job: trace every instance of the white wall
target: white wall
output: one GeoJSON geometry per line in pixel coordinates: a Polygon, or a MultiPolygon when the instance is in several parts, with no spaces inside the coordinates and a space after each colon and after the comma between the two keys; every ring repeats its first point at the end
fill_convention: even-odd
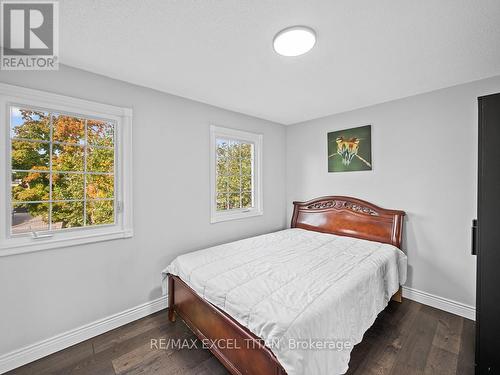
{"type": "Polygon", "coordinates": [[[406,286],[469,305],[475,306],[475,257],[470,255],[470,234],[471,220],[476,217],[477,151],[477,97],[500,91],[500,77],[493,78],[407,98],[298,124],[287,128],[287,210],[290,217],[293,200],[306,200],[323,195],[348,195],[365,199],[383,207],[406,210],[407,215],[404,232],[404,248],[409,258],[409,276],[406,286]],[[373,171],[338,173],[327,173],[327,133],[332,130],[372,124],[373,171]]]}
{"type": "Polygon", "coordinates": [[[0,81],[3,82],[115,105],[132,107],[134,111],[133,126],[134,208],[135,238],[19,255],[0,258],[0,355],[154,299],[160,296],[160,271],[178,254],[232,240],[285,228],[285,128],[280,125],[82,71],[62,66],[59,72],[0,72],[0,81]],[[260,133],[264,135],[263,158],[264,216],[210,225],[209,152],[209,123],[260,133]]]}

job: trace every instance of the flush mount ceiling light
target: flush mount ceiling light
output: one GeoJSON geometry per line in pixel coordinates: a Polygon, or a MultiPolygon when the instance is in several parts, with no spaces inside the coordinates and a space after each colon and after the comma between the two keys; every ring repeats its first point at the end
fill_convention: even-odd
{"type": "Polygon", "coordinates": [[[312,49],[316,42],[316,33],[311,28],[303,26],[294,26],[285,29],[276,34],[273,41],[274,50],[280,55],[289,57],[298,56],[306,53],[312,49]]]}

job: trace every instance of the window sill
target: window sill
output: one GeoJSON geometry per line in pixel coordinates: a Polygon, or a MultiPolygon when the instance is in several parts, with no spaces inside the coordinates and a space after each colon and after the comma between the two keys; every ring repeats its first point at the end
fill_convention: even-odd
{"type": "Polygon", "coordinates": [[[105,233],[91,233],[60,238],[40,239],[32,239],[18,243],[13,244],[8,242],[6,243],[0,244],[0,257],[33,252],[80,245],[106,241],[112,240],[129,238],[133,237],[133,230],[119,230],[105,233]]]}
{"type": "Polygon", "coordinates": [[[260,210],[249,210],[251,211],[244,212],[240,211],[232,212],[228,212],[217,214],[213,214],[211,217],[211,221],[210,221],[212,224],[220,222],[235,220],[243,219],[251,217],[262,216],[264,211],[260,210]]]}

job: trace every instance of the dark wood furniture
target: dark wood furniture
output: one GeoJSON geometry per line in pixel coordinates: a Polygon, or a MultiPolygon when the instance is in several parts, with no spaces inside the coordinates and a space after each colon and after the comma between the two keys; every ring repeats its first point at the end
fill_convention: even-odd
{"type": "Polygon", "coordinates": [[[500,209],[499,189],[500,185],[500,148],[498,144],[500,137],[500,93],[479,98],[478,170],[477,241],[476,245],[478,258],[477,263],[476,324],[476,374],[500,374],[500,356],[498,355],[500,346],[500,283],[500,233],[497,220],[500,209]]]}
{"type": "MultiPolygon", "coordinates": [[[[215,343],[219,340],[222,345],[209,345],[209,349],[233,375],[286,375],[285,371],[270,349],[266,347],[261,339],[239,324],[230,316],[201,297],[178,277],[169,274],[168,289],[169,320],[175,321],[175,315],[180,316],[201,341],[208,343],[215,343]]],[[[387,243],[400,247],[401,243],[404,212],[396,210],[386,210],[363,200],[342,196],[330,196],[315,199],[305,202],[294,202],[294,211],[291,224],[291,228],[300,228],[315,231],[353,237],[387,243]]],[[[401,291],[392,298],[401,302],[401,291]]]]}
{"type": "Polygon", "coordinates": [[[403,211],[383,209],[373,204],[359,199],[343,196],[320,197],[306,202],[294,202],[294,211],[291,224],[291,228],[300,228],[320,232],[352,237],[391,244],[401,249],[402,235],[403,211]]]}

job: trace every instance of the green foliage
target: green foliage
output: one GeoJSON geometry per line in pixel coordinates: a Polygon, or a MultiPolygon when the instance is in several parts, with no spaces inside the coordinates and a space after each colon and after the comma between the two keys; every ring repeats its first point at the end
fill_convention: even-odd
{"type": "Polygon", "coordinates": [[[252,207],[252,145],[247,143],[218,139],[216,148],[217,162],[216,170],[217,176],[216,186],[217,194],[217,210],[222,210],[244,208],[252,207]]]}
{"type": "Polygon", "coordinates": [[[87,219],[89,224],[91,225],[108,224],[112,224],[114,219],[113,214],[113,201],[93,201],[88,203],[87,208],[87,219]]]}
{"type": "Polygon", "coordinates": [[[44,170],[48,169],[49,163],[50,147],[48,143],[20,141],[12,141],[12,169],[25,170],[29,170],[33,169],[44,170]]]}
{"type": "Polygon", "coordinates": [[[64,173],[53,173],[52,178],[52,196],[53,200],[72,200],[83,199],[84,195],[84,177],[82,174],[64,173]]]}
{"type": "Polygon", "coordinates": [[[41,140],[50,141],[50,117],[48,113],[37,111],[20,110],[23,122],[22,126],[18,126],[14,128],[14,133],[16,138],[20,138],[32,140],[41,140]]]}
{"type": "Polygon", "coordinates": [[[52,203],[52,223],[56,224],[61,222],[63,228],[80,227],[84,225],[84,217],[83,202],[64,202],[60,203],[52,203]]]}

